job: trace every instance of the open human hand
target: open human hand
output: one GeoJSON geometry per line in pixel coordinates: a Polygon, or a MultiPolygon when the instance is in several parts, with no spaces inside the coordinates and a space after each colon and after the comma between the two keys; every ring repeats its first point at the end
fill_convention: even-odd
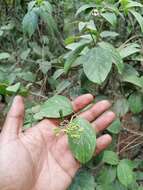
{"type": "MultiPolygon", "coordinates": [[[[51,119],[46,119],[40,122],[36,125],[22,133],[23,122],[24,116],[24,105],[23,100],[20,96],[16,96],[14,100],[11,108],[8,114],[0,136],[0,190],[66,190],[71,183],[73,178],[80,167],[80,163],[75,159],[70,150],[68,144],[67,136],[63,135],[56,137],[53,131],[59,125],[59,121],[51,119]]],[[[88,120],[96,131],[98,133],[102,131],[108,127],[112,122],[115,118],[115,114],[111,111],[107,111],[111,106],[109,102],[104,100],[95,104],[89,109],[81,113],[78,117],[82,117],[88,120]]],[[[93,101],[93,95],[87,94],[79,97],[72,102],[73,108],[76,113],[81,110],[88,105],[93,101]]],[[[96,155],[98,154],[108,146],[111,142],[111,137],[108,135],[103,135],[97,139],[96,155]]]]}

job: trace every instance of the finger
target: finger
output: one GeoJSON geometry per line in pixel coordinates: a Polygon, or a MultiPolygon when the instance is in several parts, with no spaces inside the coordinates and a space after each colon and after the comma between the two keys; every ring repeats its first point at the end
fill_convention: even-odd
{"type": "Polygon", "coordinates": [[[111,136],[107,134],[105,135],[104,135],[98,138],[97,140],[97,144],[96,148],[95,155],[97,155],[104,150],[111,144],[112,140],[111,136]]]}
{"type": "Polygon", "coordinates": [[[106,112],[100,116],[98,117],[100,118],[98,118],[93,122],[92,123],[93,128],[96,130],[96,133],[102,132],[103,131],[114,121],[116,117],[115,113],[111,112],[113,111],[110,111],[106,112]]]}
{"type": "Polygon", "coordinates": [[[86,94],[81,96],[80,96],[75,99],[72,103],[73,108],[75,112],[77,112],[84,108],[93,101],[93,96],[90,94],[86,94]]]}
{"type": "Polygon", "coordinates": [[[90,122],[94,120],[96,119],[94,118],[96,118],[108,109],[109,109],[111,105],[109,101],[105,100],[104,100],[102,101],[101,101],[95,104],[93,107],[86,111],[80,114],[80,117],[82,117],[86,119],[90,122]]]}
{"type": "Polygon", "coordinates": [[[24,105],[22,97],[18,96],[16,96],[13,101],[12,105],[7,115],[7,116],[2,132],[4,133],[2,134],[13,136],[17,136],[20,130],[20,128],[22,128],[24,116],[24,105]]]}

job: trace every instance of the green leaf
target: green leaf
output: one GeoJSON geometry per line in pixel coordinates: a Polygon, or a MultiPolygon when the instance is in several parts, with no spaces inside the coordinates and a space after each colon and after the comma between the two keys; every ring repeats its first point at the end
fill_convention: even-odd
{"type": "Polygon", "coordinates": [[[107,129],[110,133],[114,134],[118,134],[120,132],[121,128],[121,124],[120,119],[116,119],[107,129]]]}
{"type": "Polygon", "coordinates": [[[143,109],[143,97],[140,93],[136,93],[136,92],[132,94],[131,94],[128,100],[130,109],[134,114],[136,114],[140,113],[143,109]]]}
{"type": "Polygon", "coordinates": [[[141,3],[133,1],[129,1],[129,2],[126,7],[128,9],[134,7],[143,7],[143,5],[141,3]]]}
{"type": "Polygon", "coordinates": [[[71,185],[68,190],[95,190],[95,183],[93,175],[92,176],[89,172],[85,171],[81,171],[79,172],[78,172],[73,181],[71,185]]]}
{"type": "Polygon", "coordinates": [[[2,37],[4,33],[4,31],[2,30],[0,30],[0,37],[2,37]]]}
{"type": "Polygon", "coordinates": [[[119,49],[120,56],[123,58],[125,58],[132,55],[133,54],[137,53],[141,51],[140,46],[138,44],[132,43],[134,44],[127,44],[124,46],[120,48],[119,49]]]}
{"type": "Polygon", "coordinates": [[[0,60],[7,59],[10,57],[10,54],[6,52],[2,52],[1,54],[0,52],[0,60]]]}
{"type": "Polygon", "coordinates": [[[44,9],[45,10],[49,13],[52,14],[53,10],[52,6],[48,1],[44,1],[42,6],[44,9]]]}
{"type": "Polygon", "coordinates": [[[105,18],[111,25],[115,26],[117,22],[117,18],[115,14],[116,13],[112,13],[106,12],[107,13],[102,13],[101,16],[105,18]]]}
{"type": "Polygon", "coordinates": [[[112,38],[119,36],[119,34],[115,32],[109,31],[104,31],[100,33],[100,36],[103,38],[113,37],[112,38]]]}
{"type": "Polygon", "coordinates": [[[110,53],[105,49],[98,47],[99,48],[94,48],[87,52],[87,54],[82,56],[80,60],[83,64],[84,72],[89,80],[90,80],[95,83],[100,84],[103,82],[104,82],[110,71],[112,66],[112,57],[110,53]]]}
{"type": "Polygon", "coordinates": [[[29,71],[27,72],[22,72],[17,74],[18,77],[26,81],[30,82],[34,82],[36,79],[36,75],[33,73],[29,71]]]}
{"type": "Polygon", "coordinates": [[[122,80],[125,82],[131,83],[141,88],[143,87],[142,83],[141,78],[134,75],[128,75],[127,77],[127,73],[125,76],[124,74],[122,80]]]}
{"type": "Polygon", "coordinates": [[[96,143],[96,136],[95,131],[92,127],[90,123],[86,120],[82,118],[77,118],[73,120],[74,124],[80,126],[83,130],[80,135],[80,138],[75,139],[69,136],[68,135],[69,146],[73,154],[77,160],[84,164],[91,160],[95,151],[96,143]]]}
{"type": "Polygon", "coordinates": [[[113,107],[113,109],[115,112],[117,116],[121,117],[125,115],[129,110],[129,106],[128,101],[124,98],[120,98],[122,99],[118,99],[115,103],[113,107]]]}
{"type": "Polygon", "coordinates": [[[31,51],[30,47],[29,49],[28,47],[27,49],[23,51],[20,55],[20,57],[22,60],[26,60],[29,55],[31,51]]]}
{"type": "Polygon", "coordinates": [[[23,32],[29,35],[29,37],[31,37],[35,31],[37,27],[38,23],[38,18],[37,14],[33,11],[28,12],[25,16],[24,16],[22,24],[23,26],[23,32]]]}
{"type": "Polygon", "coordinates": [[[139,190],[143,190],[143,187],[141,186],[137,189],[139,190]]]}
{"type": "Polygon", "coordinates": [[[97,175],[97,182],[100,184],[111,184],[116,178],[116,167],[112,166],[105,166],[105,168],[103,168],[100,172],[98,177],[97,175]],[[110,175],[110,179],[109,177],[110,175]]]}
{"type": "Polygon", "coordinates": [[[63,114],[63,117],[67,116],[73,113],[73,110],[72,105],[70,101],[70,100],[63,96],[57,95],[53,96],[55,97],[50,98],[42,105],[41,106],[40,111],[34,115],[34,119],[39,120],[43,119],[44,118],[60,118],[60,113],[59,113],[62,109],[63,114]]]}
{"type": "Polygon", "coordinates": [[[137,71],[130,65],[126,64],[124,70],[124,72],[123,72],[121,80],[125,82],[127,82],[135,85],[141,88],[143,87],[142,77],[139,77],[139,75],[137,71]]]}
{"type": "Polygon", "coordinates": [[[115,190],[129,190],[118,181],[120,180],[116,180],[113,185],[114,189],[115,190]]]}
{"type": "Polygon", "coordinates": [[[64,73],[64,69],[58,69],[58,71],[57,69],[53,75],[53,79],[56,80],[64,73]]]}
{"type": "Polygon", "coordinates": [[[10,92],[17,93],[20,88],[21,84],[19,83],[14,84],[16,85],[9,86],[5,89],[10,92]]]}
{"type": "Polygon", "coordinates": [[[71,84],[68,80],[64,80],[60,82],[56,87],[56,94],[59,94],[69,87],[71,84]]]}
{"type": "Polygon", "coordinates": [[[79,45],[76,49],[69,53],[69,56],[68,56],[64,65],[64,70],[66,74],[67,74],[70,69],[72,65],[75,61],[77,58],[79,54],[87,44],[89,42],[84,42],[83,44],[79,45]]]}
{"type": "Polygon", "coordinates": [[[82,6],[77,10],[76,15],[76,16],[85,11],[88,9],[92,9],[96,7],[96,5],[94,4],[86,4],[82,6]]]}
{"type": "Polygon", "coordinates": [[[39,63],[40,69],[41,70],[43,74],[45,74],[50,70],[52,65],[51,66],[51,62],[47,61],[42,61],[42,59],[39,63]]]}
{"type": "Polygon", "coordinates": [[[115,190],[114,186],[109,184],[100,184],[102,185],[98,185],[96,188],[96,190],[115,190]]]}
{"type": "Polygon", "coordinates": [[[119,73],[121,74],[123,72],[124,68],[124,64],[122,58],[119,53],[119,51],[110,44],[106,42],[101,42],[99,43],[100,47],[104,48],[110,52],[113,60],[112,60],[114,64],[115,64],[117,68],[119,73]]]}
{"type": "Polygon", "coordinates": [[[138,171],[137,173],[136,171],[136,177],[137,181],[142,181],[143,179],[143,172],[138,171]]]}
{"type": "Polygon", "coordinates": [[[52,37],[52,38],[55,37],[60,39],[61,37],[59,32],[58,29],[57,25],[54,18],[53,18],[52,14],[47,11],[46,12],[44,8],[40,11],[40,15],[41,19],[45,22],[43,23],[46,23],[48,30],[48,31],[52,37]]]}
{"type": "Polygon", "coordinates": [[[126,187],[127,187],[133,183],[134,181],[134,175],[132,170],[130,166],[131,165],[126,164],[128,163],[123,160],[121,161],[120,162],[117,168],[117,175],[120,182],[120,183],[126,187]]]}
{"type": "Polygon", "coordinates": [[[142,33],[143,31],[143,18],[141,14],[133,10],[130,10],[130,13],[135,17],[139,24],[141,28],[142,33]]]}
{"type": "Polygon", "coordinates": [[[118,157],[116,153],[112,151],[107,151],[109,150],[105,151],[104,152],[102,160],[103,162],[108,164],[111,165],[118,165],[119,161],[118,157]]]}

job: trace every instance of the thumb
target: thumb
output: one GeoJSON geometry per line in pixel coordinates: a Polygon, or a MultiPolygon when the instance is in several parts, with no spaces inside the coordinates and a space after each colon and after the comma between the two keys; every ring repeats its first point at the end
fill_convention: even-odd
{"type": "Polygon", "coordinates": [[[2,132],[4,136],[5,135],[8,136],[14,138],[12,137],[17,137],[17,135],[18,135],[21,128],[22,128],[24,117],[24,107],[23,98],[19,96],[16,96],[13,101],[12,105],[7,115],[6,120],[4,124],[2,132]]]}

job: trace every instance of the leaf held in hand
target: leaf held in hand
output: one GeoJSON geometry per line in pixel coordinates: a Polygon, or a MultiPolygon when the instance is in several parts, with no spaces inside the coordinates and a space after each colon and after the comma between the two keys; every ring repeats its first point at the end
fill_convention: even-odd
{"type": "Polygon", "coordinates": [[[77,118],[72,121],[74,124],[79,126],[84,129],[83,130],[80,135],[80,137],[76,139],[71,137],[72,136],[68,135],[69,145],[70,148],[76,159],[82,163],[83,164],[87,163],[92,157],[94,153],[96,145],[96,135],[94,130],[88,121],[82,118],[77,118]]]}

